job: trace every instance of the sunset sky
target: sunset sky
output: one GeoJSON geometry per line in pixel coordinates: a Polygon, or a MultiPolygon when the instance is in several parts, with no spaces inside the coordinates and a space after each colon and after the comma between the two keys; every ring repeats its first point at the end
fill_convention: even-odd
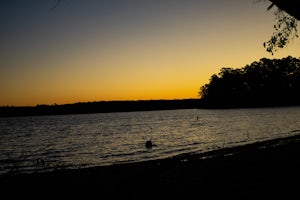
{"type": "Polygon", "coordinates": [[[263,48],[263,42],[267,41],[272,35],[275,22],[274,10],[268,11],[269,2],[255,3],[255,0],[63,0],[55,9],[51,9],[55,4],[55,0],[5,0],[0,2],[0,106],[13,105],[18,106],[44,104],[60,104],[80,102],[110,100],[171,99],[197,98],[200,87],[209,81],[211,75],[219,72],[221,67],[242,67],[263,57],[272,58],[281,58],[289,55],[299,58],[300,54],[300,39],[296,39],[290,43],[288,47],[277,52],[273,56],[263,48]]]}

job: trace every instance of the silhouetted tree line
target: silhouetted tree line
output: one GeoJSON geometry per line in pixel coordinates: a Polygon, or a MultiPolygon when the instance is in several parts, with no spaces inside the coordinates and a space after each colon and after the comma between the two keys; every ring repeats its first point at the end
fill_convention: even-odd
{"type": "Polygon", "coordinates": [[[275,106],[300,105],[300,60],[289,56],[282,59],[271,59],[263,58],[258,61],[239,69],[227,68],[222,68],[217,76],[215,73],[210,79],[209,83],[201,87],[199,94],[202,99],[203,106],[208,107],[250,107],[275,106]]]}
{"type": "Polygon", "coordinates": [[[91,102],[70,104],[58,105],[57,104],[51,105],[40,105],[29,107],[24,107],[6,106],[0,107],[0,117],[19,116],[25,116],[48,115],[76,114],[95,113],[122,112],[137,111],[167,110],[176,109],[186,109],[195,108],[199,107],[199,99],[187,99],[183,100],[150,100],[128,101],[109,101],[91,102]]]}
{"type": "Polygon", "coordinates": [[[227,68],[222,68],[218,74],[214,74],[210,79],[209,83],[201,87],[199,94],[202,99],[166,100],[150,100],[128,101],[109,101],[91,102],[70,104],[58,105],[40,105],[28,107],[4,106],[0,107],[0,117],[19,116],[46,115],[78,114],[91,113],[125,112],[134,111],[168,110],[177,109],[206,108],[225,108],[248,107],[283,106],[300,105],[300,59],[289,56],[282,59],[271,59],[263,58],[258,61],[239,69],[227,68]]]}

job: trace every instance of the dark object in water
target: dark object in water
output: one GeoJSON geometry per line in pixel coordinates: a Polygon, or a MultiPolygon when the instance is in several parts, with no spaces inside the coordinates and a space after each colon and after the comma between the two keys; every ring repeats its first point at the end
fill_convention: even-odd
{"type": "Polygon", "coordinates": [[[152,146],[156,146],[154,145],[153,145],[151,140],[148,140],[145,144],[146,148],[151,148],[152,146]]]}

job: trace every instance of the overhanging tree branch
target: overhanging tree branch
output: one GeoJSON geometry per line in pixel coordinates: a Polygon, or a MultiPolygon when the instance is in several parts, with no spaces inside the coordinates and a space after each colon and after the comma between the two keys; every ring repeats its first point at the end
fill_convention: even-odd
{"type": "Polygon", "coordinates": [[[300,20],[300,0],[268,0],[271,2],[279,8],[298,20],[300,20]]]}
{"type": "Polygon", "coordinates": [[[297,22],[300,18],[300,0],[269,0],[272,4],[269,6],[267,10],[269,10],[275,6],[279,9],[275,12],[276,19],[277,17],[277,22],[274,26],[274,30],[275,30],[269,41],[263,43],[265,49],[273,55],[276,50],[286,47],[290,41],[294,39],[296,37],[298,37],[297,30],[297,22]]]}
{"type": "Polygon", "coordinates": [[[56,7],[60,4],[61,0],[56,0],[56,1],[55,5],[50,9],[54,10],[52,9],[58,8],[56,7]]]}

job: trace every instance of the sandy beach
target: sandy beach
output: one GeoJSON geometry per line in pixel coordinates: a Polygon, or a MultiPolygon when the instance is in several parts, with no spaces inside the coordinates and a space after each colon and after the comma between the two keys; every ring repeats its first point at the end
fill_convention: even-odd
{"type": "Polygon", "coordinates": [[[58,170],[53,172],[4,176],[0,178],[1,184],[1,196],[5,196],[9,199],[17,198],[36,199],[69,199],[81,197],[83,199],[110,199],[114,198],[131,199],[137,199],[178,198],[191,199],[196,197],[198,199],[216,199],[220,198],[237,199],[268,199],[275,198],[286,199],[297,198],[298,193],[300,175],[299,171],[300,167],[299,161],[300,139],[300,135],[266,141],[234,148],[222,149],[200,154],[187,154],[165,159],[144,162],[71,170],[58,170]]]}

